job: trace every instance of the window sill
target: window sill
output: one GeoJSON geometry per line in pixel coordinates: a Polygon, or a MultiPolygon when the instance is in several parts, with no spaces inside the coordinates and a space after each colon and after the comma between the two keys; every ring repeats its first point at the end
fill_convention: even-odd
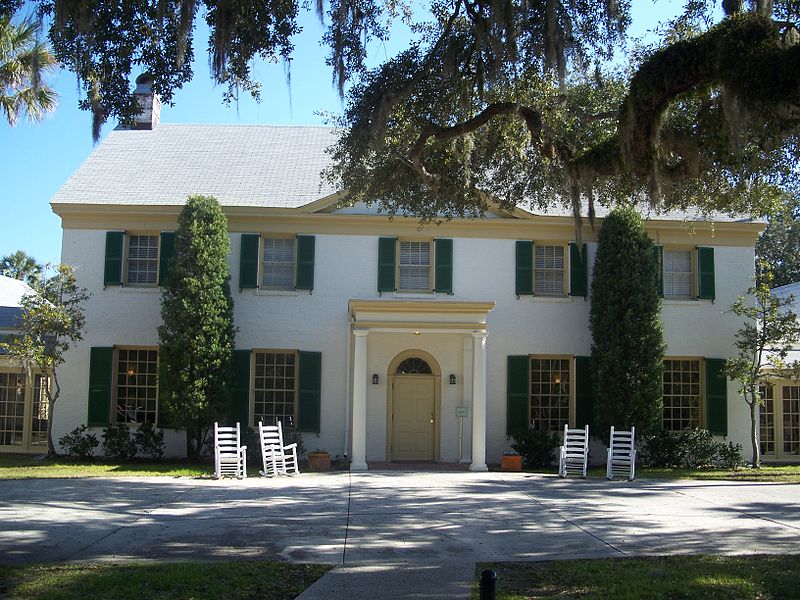
{"type": "Polygon", "coordinates": [[[161,287],[156,285],[144,285],[126,284],[124,285],[109,285],[105,286],[105,290],[117,289],[124,293],[143,293],[147,294],[152,293],[161,293],[161,287]]]}
{"type": "Polygon", "coordinates": [[[394,292],[393,298],[402,299],[429,299],[434,298],[438,295],[433,292],[421,292],[394,292]]]}
{"type": "Polygon", "coordinates": [[[254,295],[261,296],[277,296],[294,297],[298,296],[298,292],[295,290],[275,290],[261,289],[253,290],[254,295]]]}
{"type": "Polygon", "coordinates": [[[572,303],[575,297],[569,296],[551,296],[533,295],[532,298],[534,302],[541,303],[572,303]]]}
{"type": "Polygon", "coordinates": [[[710,304],[714,302],[709,299],[687,298],[665,298],[661,300],[663,305],[673,306],[698,306],[704,304],[710,304]]]}

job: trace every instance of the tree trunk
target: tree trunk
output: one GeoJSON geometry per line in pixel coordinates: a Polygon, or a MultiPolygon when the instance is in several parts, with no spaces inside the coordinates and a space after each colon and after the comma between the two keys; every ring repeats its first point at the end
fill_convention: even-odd
{"type": "Polygon", "coordinates": [[[48,456],[55,457],[57,453],[54,445],[52,428],[54,420],[53,418],[56,399],[51,397],[47,393],[48,409],[48,456]]]}
{"type": "Polygon", "coordinates": [[[753,398],[750,404],[751,430],[752,455],[753,459],[752,462],[754,470],[761,467],[760,446],[758,437],[759,429],[758,431],[759,420],[757,399],[753,398]]]}

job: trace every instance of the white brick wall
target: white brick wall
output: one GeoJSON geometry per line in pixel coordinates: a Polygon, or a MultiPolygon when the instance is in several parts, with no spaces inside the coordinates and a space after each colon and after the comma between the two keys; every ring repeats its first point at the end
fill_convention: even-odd
{"type": "MultiPolygon", "coordinates": [[[[377,235],[316,235],[315,287],[313,293],[272,293],[238,289],[239,234],[232,234],[231,272],[238,348],[298,349],[322,352],[322,429],[318,437],[310,433],[305,438],[306,448],[326,448],[334,455],[344,453],[348,397],[349,299],[377,299],[377,235]]],[[[487,462],[496,463],[507,444],[505,433],[506,405],[506,356],[513,354],[590,354],[589,303],[582,298],[516,298],[514,291],[515,240],[454,238],[453,296],[423,296],[427,299],[493,301],[497,304],[488,316],[487,433],[487,462]]],[[[87,304],[87,328],[85,340],[69,354],[61,373],[62,395],[54,419],[55,440],[86,420],[89,350],[92,346],[157,345],[156,328],[160,321],[160,296],[158,288],[103,287],[104,230],[64,230],[62,261],[77,266],[80,283],[93,293],[87,304]]],[[[464,369],[463,336],[448,334],[370,334],[368,372],[380,374],[381,385],[368,385],[367,459],[385,459],[387,394],[385,376],[389,362],[400,352],[410,348],[421,348],[435,357],[442,371],[441,459],[447,461],[458,459],[458,420],[454,413],[463,393],[464,369]],[[457,374],[457,385],[447,382],[450,372],[457,374]]],[[[734,354],[733,335],[741,324],[727,311],[737,295],[743,293],[751,282],[753,247],[716,247],[715,256],[717,301],[665,301],[663,309],[668,355],[726,358],[734,354]]],[[[747,447],[748,415],[744,402],[737,396],[735,383],[729,383],[729,438],[747,447]]],[[[170,455],[184,452],[183,434],[168,433],[170,455]]],[[[469,457],[469,420],[465,421],[465,456],[469,457]]],[[[595,246],[589,243],[589,259],[593,263],[595,246]]]]}

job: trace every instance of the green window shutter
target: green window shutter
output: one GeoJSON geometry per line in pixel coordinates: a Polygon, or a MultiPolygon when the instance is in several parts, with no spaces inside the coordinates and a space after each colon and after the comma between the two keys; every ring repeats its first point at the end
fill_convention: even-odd
{"type": "Polygon", "coordinates": [[[251,350],[234,350],[232,359],[233,385],[231,400],[231,415],[235,421],[239,422],[244,426],[251,426],[250,419],[250,380],[251,350]]]}
{"type": "Polygon", "coordinates": [[[533,241],[516,241],[516,283],[515,288],[517,296],[528,295],[533,295],[533,241]]]}
{"type": "Polygon", "coordinates": [[[724,371],[726,359],[705,358],[706,377],[705,381],[706,393],[706,415],[707,429],[713,434],[727,436],[727,378],[724,371]]]}
{"type": "Polygon", "coordinates": [[[453,294],[452,280],[453,270],[453,246],[452,239],[435,239],[435,286],[434,291],[437,293],[442,293],[453,294]]]}
{"type": "Polygon", "coordinates": [[[314,290],[314,284],[315,241],[315,236],[303,235],[297,235],[297,258],[296,267],[295,288],[299,290],[314,290]]]}
{"type": "Polygon", "coordinates": [[[321,416],[321,352],[315,352],[299,351],[299,381],[297,413],[298,417],[297,429],[301,431],[320,433],[321,416]]]}
{"type": "Polygon", "coordinates": [[[163,286],[169,273],[169,263],[174,254],[175,236],[175,232],[161,232],[160,237],[159,264],[158,285],[163,286]]]}
{"type": "Polygon", "coordinates": [[[396,291],[396,277],[395,273],[396,267],[396,252],[397,240],[393,237],[381,237],[378,241],[378,292],[391,292],[396,291]]]}
{"type": "Polygon", "coordinates": [[[529,381],[530,361],[528,356],[507,356],[507,421],[506,434],[510,435],[516,431],[528,429],[529,425],[529,381]]]}
{"type": "Polygon", "coordinates": [[[114,359],[114,347],[91,347],[90,352],[88,410],[87,425],[92,426],[105,426],[109,424],[110,420],[113,363],[114,359]]]}
{"type": "Polygon", "coordinates": [[[121,231],[110,231],[106,233],[105,257],[104,278],[104,285],[122,285],[123,250],[125,233],[121,231]]]}
{"type": "Polygon", "coordinates": [[[698,278],[698,298],[715,300],[715,281],[714,258],[714,248],[708,247],[697,247],[698,278]]]}
{"type": "Polygon", "coordinates": [[[592,429],[594,424],[593,415],[594,408],[593,397],[592,382],[590,357],[582,356],[575,356],[575,400],[576,404],[575,413],[575,427],[582,427],[588,425],[592,429]]]}
{"type": "Polygon", "coordinates": [[[663,284],[664,280],[663,275],[663,246],[659,245],[653,245],[653,252],[656,260],[657,278],[657,283],[659,296],[662,298],[664,297],[664,288],[663,284]]]}
{"type": "Polygon", "coordinates": [[[588,270],[587,266],[588,262],[587,247],[585,243],[579,247],[577,243],[569,243],[570,253],[570,296],[581,296],[586,297],[588,294],[588,270]]]}
{"type": "Polygon", "coordinates": [[[241,234],[239,289],[254,289],[258,287],[259,246],[260,238],[259,234],[241,234]]]}

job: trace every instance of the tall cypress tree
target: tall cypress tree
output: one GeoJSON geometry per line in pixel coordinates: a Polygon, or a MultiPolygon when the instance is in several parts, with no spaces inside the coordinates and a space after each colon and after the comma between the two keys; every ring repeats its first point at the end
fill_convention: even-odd
{"type": "Polygon", "coordinates": [[[633,207],[622,207],[614,210],[605,218],[600,232],[591,293],[592,368],[595,415],[595,425],[600,436],[605,437],[611,425],[625,430],[633,426],[642,434],[652,433],[660,429],[663,413],[662,390],[663,360],[665,349],[658,282],[658,264],[653,243],[647,235],[640,215],[633,207]]]}
{"type": "Polygon", "coordinates": [[[159,391],[160,405],[167,421],[186,430],[188,456],[195,458],[199,456],[213,421],[224,415],[229,407],[232,371],[232,353],[234,345],[233,303],[230,291],[228,260],[230,245],[227,230],[227,219],[214,197],[190,196],[179,217],[179,226],[175,235],[174,254],[168,265],[168,272],[162,287],[162,324],[159,328],[160,351],[159,364],[159,391]]]}

